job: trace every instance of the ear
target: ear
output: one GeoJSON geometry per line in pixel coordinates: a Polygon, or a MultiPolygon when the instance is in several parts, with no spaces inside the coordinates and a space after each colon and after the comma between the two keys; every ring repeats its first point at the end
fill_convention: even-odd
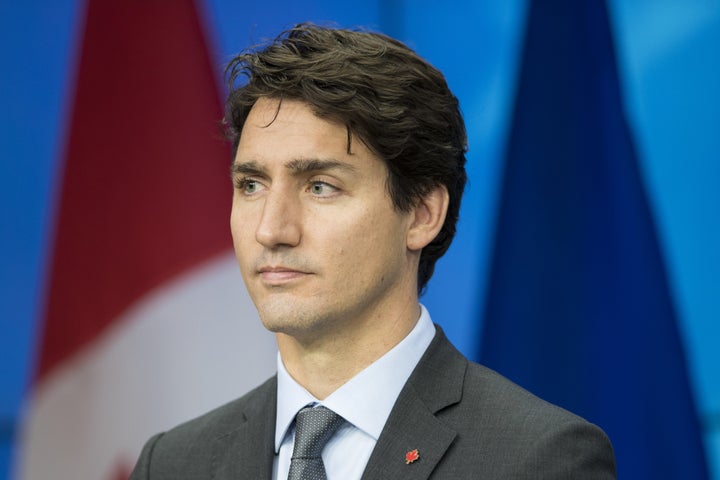
{"type": "Polygon", "coordinates": [[[430,243],[439,233],[444,223],[447,212],[449,200],[449,195],[446,186],[442,185],[434,188],[417,203],[412,212],[413,220],[408,230],[407,239],[407,248],[414,251],[419,251],[430,243]]]}

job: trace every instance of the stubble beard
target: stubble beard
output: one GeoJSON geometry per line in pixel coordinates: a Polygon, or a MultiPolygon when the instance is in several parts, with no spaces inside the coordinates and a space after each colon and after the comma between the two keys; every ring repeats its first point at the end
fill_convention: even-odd
{"type": "Polygon", "coordinates": [[[321,307],[312,307],[305,305],[299,305],[295,302],[278,302],[268,301],[258,307],[259,317],[264,327],[271,332],[284,334],[297,338],[309,338],[321,336],[323,332],[330,330],[333,325],[337,325],[338,319],[321,307]]]}

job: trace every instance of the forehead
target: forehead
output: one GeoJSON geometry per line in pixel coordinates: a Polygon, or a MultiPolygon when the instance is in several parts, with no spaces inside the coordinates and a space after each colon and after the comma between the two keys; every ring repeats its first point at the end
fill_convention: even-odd
{"type": "Polygon", "coordinates": [[[299,159],[314,158],[330,158],[340,161],[346,161],[354,164],[366,162],[382,162],[358,139],[349,135],[347,127],[341,123],[318,117],[307,103],[295,100],[262,98],[255,103],[246,120],[241,133],[235,161],[267,161],[277,160],[285,162],[299,159]]]}

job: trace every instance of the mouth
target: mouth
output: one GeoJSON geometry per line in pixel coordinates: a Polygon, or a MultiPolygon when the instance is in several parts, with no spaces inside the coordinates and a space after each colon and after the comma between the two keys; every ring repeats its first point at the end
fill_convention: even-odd
{"type": "Polygon", "coordinates": [[[282,285],[292,282],[310,275],[310,273],[288,267],[280,266],[263,266],[257,270],[259,276],[264,283],[271,286],[282,285]]]}

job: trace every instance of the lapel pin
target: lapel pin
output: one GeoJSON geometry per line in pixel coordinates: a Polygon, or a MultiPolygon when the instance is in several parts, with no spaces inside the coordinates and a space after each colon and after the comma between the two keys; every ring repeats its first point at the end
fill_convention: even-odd
{"type": "Polygon", "coordinates": [[[414,462],[419,459],[419,453],[417,449],[413,449],[415,450],[409,451],[407,452],[405,456],[406,464],[409,464],[414,462]]]}

